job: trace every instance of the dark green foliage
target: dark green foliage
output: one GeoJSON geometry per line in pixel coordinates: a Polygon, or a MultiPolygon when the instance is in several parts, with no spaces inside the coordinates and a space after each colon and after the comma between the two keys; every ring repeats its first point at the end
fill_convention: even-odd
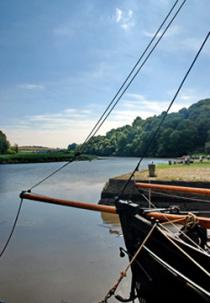
{"type": "Polygon", "coordinates": [[[75,151],[77,147],[77,144],[75,143],[71,143],[73,144],[69,144],[67,148],[69,152],[70,151],[75,151]]]}
{"type": "Polygon", "coordinates": [[[0,132],[0,154],[5,154],[7,151],[9,147],[10,146],[6,136],[1,130],[0,132]]]}
{"type": "MultiPolygon", "coordinates": [[[[25,152],[16,153],[12,154],[0,155],[0,164],[5,163],[33,163],[52,162],[56,162],[69,161],[73,158],[73,154],[72,152],[64,151],[54,151],[50,152],[46,151],[46,152],[25,152]]],[[[82,155],[77,159],[80,160],[90,160],[94,157],[87,155],[82,155]]]]}
{"type": "Polygon", "coordinates": [[[140,156],[175,157],[190,153],[210,151],[210,99],[204,99],[189,107],[189,109],[184,108],[176,113],[170,113],[166,118],[164,123],[161,128],[157,137],[153,143],[147,151],[145,150],[147,145],[158,126],[162,117],[163,113],[161,115],[150,117],[144,120],[142,118],[138,117],[133,121],[132,126],[127,125],[110,131],[104,136],[97,136],[91,139],[85,147],[85,153],[94,154],[101,156],[140,156]]]}
{"type": "Polygon", "coordinates": [[[210,142],[209,141],[205,143],[205,152],[209,154],[210,154],[210,142]]]}

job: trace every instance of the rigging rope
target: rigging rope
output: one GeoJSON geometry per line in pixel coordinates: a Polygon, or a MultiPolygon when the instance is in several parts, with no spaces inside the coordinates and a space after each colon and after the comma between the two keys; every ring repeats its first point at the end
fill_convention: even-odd
{"type": "Polygon", "coordinates": [[[2,257],[7,248],[11,238],[13,234],[16,227],[17,223],[19,217],[23,202],[23,199],[21,199],[19,205],[17,213],[12,227],[11,231],[5,244],[3,248],[0,253],[0,258],[2,257]]]}
{"type": "MultiPolygon", "coordinates": [[[[183,218],[179,219],[171,220],[168,218],[164,212],[161,212],[162,216],[164,217],[166,221],[164,222],[158,223],[162,226],[163,225],[169,224],[174,227],[174,229],[182,235],[190,242],[199,249],[199,250],[204,252],[205,250],[192,239],[183,231],[181,230],[180,229],[175,223],[182,221],[183,221],[183,218]]],[[[150,200],[143,194],[141,194],[144,199],[152,206],[151,210],[151,211],[153,210],[152,208],[156,208],[155,204],[150,200]]],[[[186,216],[187,218],[187,215],[186,216]]]]}
{"type": "Polygon", "coordinates": [[[131,174],[129,178],[122,189],[118,198],[122,197],[121,196],[125,191],[128,185],[131,181],[136,171],[138,171],[140,165],[143,159],[144,159],[155,140],[165,119],[175,100],[184,84],[192,68],[197,60],[199,55],[208,39],[210,35],[210,31],[206,36],[196,55],[193,60],[189,68],[185,74],[176,92],[167,109],[163,114],[162,118],[158,126],[153,134],[152,133],[144,150],[143,155],[140,159],[135,168],[131,174]]]}
{"type": "Polygon", "coordinates": [[[73,158],[69,161],[63,164],[62,166],[55,170],[47,176],[46,177],[42,179],[31,187],[29,190],[26,191],[31,192],[32,188],[33,189],[44,182],[51,177],[56,174],[71,163],[75,161],[78,157],[80,154],[81,153],[76,153],[78,154],[75,154],[73,158]]]}
{"type": "MultiPolygon", "coordinates": [[[[125,269],[125,270],[120,273],[120,277],[118,279],[116,283],[114,283],[113,287],[108,291],[103,300],[98,303],[107,303],[110,298],[114,295],[118,287],[124,278],[126,277],[128,269],[129,269],[136,260],[137,257],[151,235],[153,231],[159,223],[154,223],[152,227],[144,239],[135,253],[132,257],[129,263],[125,269]]],[[[194,264],[209,277],[210,277],[210,273],[204,268],[196,261],[184,250],[174,241],[164,232],[163,232],[160,227],[159,230],[175,247],[179,250],[194,264]]],[[[165,231],[170,232],[165,226],[162,226],[162,224],[160,224],[165,231]]]]}
{"type": "MultiPolygon", "coordinates": [[[[165,233],[160,229],[159,230],[173,245],[179,249],[177,250],[179,250],[193,263],[202,271],[209,277],[210,277],[210,273],[204,268],[196,261],[183,249],[171,238],[165,233]]],[[[168,230],[165,226],[161,226],[168,232],[171,233],[170,230],[168,230]]]]}
{"type": "MultiPolygon", "coordinates": [[[[207,200],[196,198],[184,196],[165,193],[152,190],[152,193],[157,195],[169,197],[179,199],[193,201],[195,202],[210,203],[210,200],[207,200]]],[[[145,189],[141,188],[141,191],[147,192],[147,189],[145,189]]]]}
{"type": "Polygon", "coordinates": [[[60,171],[71,163],[75,161],[84,149],[86,143],[97,133],[113,110],[127,90],[128,88],[139,73],[142,68],[145,64],[157,46],[169,28],[176,17],[187,0],[184,0],[177,10],[176,12],[168,24],[163,32],[160,36],[155,44],[152,48],[148,55],[147,54],[146,58],[137,70],[134,75],[126,86],[122,91],[122,89],[125,85],[135,70],[147,51],[153,42],[160,32],[163,26],[166,22],[169,17],[172,13],[174,9],[178,2],[179,1],[176,1],[154,35],[145,49],[127,77],[118,91],[112,100],[93,128],[90,133],[74,155],[73,159],[69,161],[56,170],[54,171],[46,177],[41,180],[34,185],[28,190],[29,192],[36,187],[60,171]],[[118,99],[117,97],[121,91],[123,92],[119,95],[118,99]],[[116,102],[113,104],[114,100],[116,102]]]}
{"type": "Polygon", "coordinates": [[[132,257],[130,261],[125,269],[125,270],[120,273],[120,276],[116,283],[113,286],[107,293],[103,300],[98,303],[107,303],[108,299],[112,297],[115,293],[119,285],[123,279],[127,274],[127,272],[136,259],[138,255],[147,241],[151,235],[157,224],[158,223],[154,223],[152,227],[149,231],[145,238],[142,242],[139,247],[135,253],[132,257]]]}

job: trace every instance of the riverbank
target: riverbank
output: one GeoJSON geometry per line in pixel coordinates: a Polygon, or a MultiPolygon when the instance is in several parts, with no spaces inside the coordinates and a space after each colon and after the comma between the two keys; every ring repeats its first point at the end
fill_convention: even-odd
{"type": "MultiPolygon", "coordinates": [[[[25,152],[21,152],[13,154],[0,155],[0,164],[10,164],[29,163],[37,163],[58,162],[67,162],[72,160],[73,156],[73,154],[68,152],[64,152],[58,151],[60,152],[49,152],[43,153],[25,152]]],[[[95,158],[94,156],[86,155],[82,155],[77,159],[80,160],[91,160],[95,158]]]]}
{"type": "MultiPolygon", "coordinates": [[[[196,162],[188,165],[186,164],[175,164],[171,165],[167,164],[159,164],[156,166],[155,177],[149,177],[148,169],[136,172],[135,176],[127,187],[126,190],[121,197],[123,199],[128,199],[138,203],[143,207],[148,207],[148,190],[144,191],[137,190],[135,186],[135,182],[153,183],[186,186],[193,187],[210,188],[210,162],[208,161],[202,163],[196,162]]],[[[209,210],[209,204],[197,200],[202,198],[195,195],[193,196],[194,202],[189,200],[192,196],[184,194],[175,194],[171,192],[156,191],[150,192],[152,202],[158,207],[168,207],[172,205],[178,205],[181,209],[188,210],[197,210],[195,209],[209,210]]],[[[113,205],[115,197],[119,195],[131,174],[129,173],[109,179],[104,188],[101,195],[100,204],[104,204],[113,205]]],[[[202,200],[206,201],[210,200],[209,197],[203,196],[202,200]]]]}
{"type": "MultiPolygon", "coordinates": [[[[169,181],[171,182],[175,181],[192,182],[210,182],[210,161],[207,161],[203,162],[196,162],[189,164],[172,164],[170,165],[165,163],[163,164],[159,164],[156,166],[155,177],[151,178],[150,176],[149,178],[148,170],[139,171],[135,173],[135,178],[144,181],[154,181],[158,182],[161,181],[165,182],[169,181]]],[[[115,178],[116,179],[121,179],[126,180],[129,178],[130,174],[126,174],[115,178]]]]}

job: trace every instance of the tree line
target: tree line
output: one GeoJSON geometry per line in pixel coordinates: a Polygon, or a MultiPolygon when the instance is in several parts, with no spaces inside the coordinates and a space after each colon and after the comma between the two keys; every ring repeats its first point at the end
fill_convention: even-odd
{"type": "Polygon", "coordinates": [[[13,146],[10,145],[10,143],[7,138],[6,134],[4,133],[0,130],[0,154],[14,154],[18,152],[19,148],[17,144],[16,144],[13,146]]]}
{"type": "Polygon", "coordinates": [[[9,149],[10,145],[9,141],[8,141],[6,136],[0,129],[0,154],[2,154],[7,153],[8,149],[9,149]]]}
{"type": "MultiPolygon", "coordinates": [[[[178,112],[168,114],[157,136],[147,152],[146,156],[151,157],[175,157],[195,153],[210,153],[210,99],[204,99],[190,106],[188,109],[184,108],[178,112]]],[[[143,119],[139,116],[133,121],[132,125],[128,125],[115,129],[110,130],[105,136],[96,136],[90,139],[88,143],[85,145],[84,152],[88,154],[92,154],[100,156],[144,156],[148,145],[161,120],[164,112],[159,115],[143,119]]],[[[68,150],[74,150],[79,147],[79,146],[74,143],[68,146],[68,150]]]]}
{"type": "MultiPolygon", "coordinates": [[[[122,127],[108,131],[105,136],[99,135],[91,138],[88,143],[85,144],[83,152],[90,155],[107,156],[129,156],[166,157],[175,157],[195,153],[210,153],[210,99],[204,99],[190,106],[188,109],[184,108],[178,112],[168,114],[157,136],[145,155],[146,149],[164,114],[164,112],[157,116],[150,117],[146,119],[138,117],[133,121],[132,125],[126,125],[122,127]]],[[[0,130],[0,154],[18,152],[18,146],[16,145],[12,147],[7,139],[6,135],[0,130]]],[[[80,146],[75,143],[73,143],[68,146],[68,151],[74,151],[80,146]]]]}

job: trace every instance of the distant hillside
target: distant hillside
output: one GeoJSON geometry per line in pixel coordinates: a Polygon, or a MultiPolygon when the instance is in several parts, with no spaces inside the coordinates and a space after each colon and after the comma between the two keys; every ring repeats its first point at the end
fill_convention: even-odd
{"type": "MultiPolygon", "coordinates": [[[[194,104],[187,109],[185,107],[176,113],[169,113],[156,139],[148,153],[147,156],[160,157],[174,157],[196,152],[210,152],[210,99],[205,99],[194,104]]],[[[95,154],[101,156],[141,156],[148,141],[151,137],[152,133],[155,131],[163,113],[162,114],[144,119],[137,117],[133,122],[131,126],[127,125],[107,132],[105,136],[99,136],[93,137],[85,147],[85,152],[88,154],[95,154]]]]}

